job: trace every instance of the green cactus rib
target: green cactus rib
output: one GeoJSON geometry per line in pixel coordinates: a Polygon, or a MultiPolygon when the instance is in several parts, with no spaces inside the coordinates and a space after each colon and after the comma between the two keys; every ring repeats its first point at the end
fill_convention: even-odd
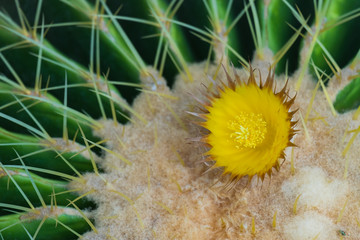
{"type": "Polygon", "coordinates": [[[46,240],[51,239],[57,240],[72,239],[77,239],[83,233],[90,229],[89,225],[82,216],[78,214],[71,209],[61,208],[54,208],[54,210],[47,211],[50,213],[41,214],[40,211],[34,213],[20,214],[13,214],[0,217],[0,238],[5,239],[19,240],[28,239],[46,240]]]}
{"type": "MultiPolygon", "coordinates": [[[[179,26],[174,25],[170,27],[170,23],[167,19],[171,19],[176,13],[179,6],[174,2],[169,6],[166,1],[162,0],[149,1],[145,0],[139,0],[136,5],[127,2],[119,3],[124,5],[121,10],[121,14],[123,15],[121,23],[123,23],[127,16],[132,20],[125,24],[126,28],[126,32],[132,39],[132,43],[138,48],[138,52],[145,54],[142,57],[146,62],[150,64],[154,62],[156,52],[154,50],[159,47],[159,43],[156,38],[161,36],[161,25],[163,23],[172,38],[175,42],[175,46],[179,49],[185,61],[190,62],[194,61],[192,52],[191,52],[182,30],[179,26]],[[159,22],[154,21],[154,16],[160,16],[159,22]],[[148,24],[144,24],[137,22],[141,19],[148,24]]],[[[111,1],[109,7],[111,9],[115,9],[120,6],[118,2],[111,1]]],[[[165,37],[163,44],[169,44],[165,37]]],[[[169,51],[172,51],[171,46],[169,46],[169,51]]]]}
{"type": "MultiPolygon", "coordinates": [[[[95,118],[100,117],[102,113],[100,107],[93,107],[98,106],[100,101],[107,117],[111,117],[111,113],[110,99],[100,94],[97,95],[93,87],[97,85],[104,86],[104,90],[109,87],[113,95],[120,99],[122,98],[115,87],[110,84],[106,85],[103,79],[88,71],[84,67],[65,56],[44,39],[41,42],[41,36],[36,36],[30,37],[31,32],[26,32],[4,14],[0,12],[0,37],[2,40],[0,44],[1,53],[3,54],[2,59],[7,64],[1,64],[0,69],[2,72],[9,73],[9,65],[17,74],[17,78],[21,80],[24,84],[30,87],[34,87],[37,74],[37,60],[42,60],[41,64],[42,86],[38,86],[39,88],[43,87],[59,99],[64,99],[64,80],[66,76],[68,80],[68,100],[69,106],[80,111],[84,111],[95,118]],[[6,49],[10,45],[13,45],[17,48],[6,49]],[[42,55],[38,55],[41,50],[42,55]],[[22,64],[15,64],[20,62],[22,64]]],[[[117,117],[120,122],[125,122],[123,107],[115,103],[115,109],[123,114],[117,113],[117,117]]]]}
{"type": "MultiPolygon", "coordinates": [[[[69,202],[75,200],[78,196],[68,191],[67,187],[68,183],[67,181],[51,180],[47,179],[21,169],[11,168],[6,168],[6,172],[0,167],[0,190],[2,193],[0,199],[1,203],[11,204],[15,202],[19,206],[28,207],[28,202],[29,200],[34,207],[39,207],[43,204],[50,205],[56,202],[57,206],[67,206],[69,202]],[[34,190],[35,185],[41,195],[39,197],[34,190]],[[17,187],[17,185],[21,188],[22,194],[17,187]],[[26,195],[27,200],[23,197],[22,193],[26,195]],[[11,178],[7,175],[11,174],[11,178]]],[[[82,198],[74,203],[80,208],[86,208],[94,205],[83,198],[82,198]]]]}
{"type": "MultiPolygon", "coordinates": [[[[267,44],[274,54],[281,50],[294,33],[293,28],[298,29],[301,25],[296,19],[286,5],[283,0],[273,0],[267,3],[263,0],[257,1],[257,5],[261,27],[261,31],[262,41],[267,44]]],[[[276,73],[284,73],[287,65],[291,73],[298,67],[298,63],[300,44],[300,39],[298,39],[291,47],[281,60],[276,64],[276,73]]],[[[286,2],[295,7],[295,4],[304,16],[311,16],[311,12],[309,12],[312,8],[313,1],[309,0],[303,1],[290,0],[286,2]]]]}
{"type": "MultiPolygon", "coordinates": [[[[74,168],[81,173],[93,171],[93,167],[90,158],[83,153],[79,154],[77,153],[82,150],[80,145],[71,144],[79,148],[64,150],[62,145],[67,145],[62,139],[54,143],[31,136],[22,134],[16,134],[0,128],[0,163],[5,164],[12,165],[16,164],[21,165],[21,162],[18,156],[19,155],[26,166],[29,166],[56,171],[72,175],[74,174],[74,168]],[[71,167],[67,164],[71,164],[71,167]]],[[[57,176],[51,174],[39,173],[41,175],[49,178],[53,178],[57,176]]]]}
{"type": "MultiPolygon", "coordinates": [[[[203,1],[205,5],[207,3],[206,7],[208,12],[209,13],[213,31],[219,37],[212,40],[215,42],[226,41],[231,48],[238,50],[241,48],[241,44],[239,40],[239,36],[238,29],[234,28],[236,24],[241,17],[241,16],[245,14],[245,11],[241,11],[239,15],[233,17],[233,13],[229,10],[231,10],[231,6],[224,1],[218,1],[211,0],[207,1],[203,1]],[[232,21],[230,20],[235,19],[232,21]]],[[[231,62],[234,62],[237,66],[239,61],[238,57],[228,50],[225,50],[231,62]]]]}
{"type": "MultiPolygon", "coordinates": [[[[113,118],[115,128],[118,121],[124,123],[133,116],[138,117],[130,106],[137,93],[137,88],[144,88],[140,78],[151,75],[149,64],[167,79],[169,85],[176,74],[180,73],[190,78],[187,64],[207,59],[228,60],[236,65],[245,64],[255,50],[258,55],[266,48],[270,48],[276,56],[280,53],[277,70],[278,74],[297,69],[300,48],[306,44],[306,38],[317,36],[307,63],[300,68],[307,69],[312,62],[323,72],[336,74],[352,60],[360,47],[360,37],[351,33],[360,26],[360,2],[356,0],[343,1],[339,0],[320,0],[313,6],[314,1],[286,0],[249,0],[244,2],[215,0],[191,1],[149,0],[130,1],[92,0],[18,0],[12,1],[0,0],[0,6],[6,10],[0,12],[0,188],[0,239],[76,239],[89,230],[97,231],[81,209],[96,208],[94,203],[68,190],[69,181],[85,181],[81,173],[94,171],[98,175],[97,163],[101,163],[101,154],[94,154],[94,148],[99,152],[107,141],[95,135],[93,131],[102,127],[101,122],[94,119],[113,118]],[[9,214],[15,210],[23,213],[9,214]],[[296,13],[296,6],[301,13],[296,13]]],[[[360,106],[360,78],[355,78],[337,95],[334,105],[337,111],[344,112],[360,106]]]]}
{"type": "Polygon", "coordinates": [[[63,137],[63,123],[64,119],[63,115],[65,110],[67,115],[66,123],[67,127],[67,133],[71,140],[74,136],[79,142],[83,142],[82,136],[77,133],[79,125],[84,132],[87,139],[94,141],[99,141],[99,138],[93,135],[92,128],[96,127],[91,123],[97,123],[86,116],[78,112],[68,108],[66,108],[56,99],[49,94],[41,97],[33,96],[31,90],[27,89],[31,94],[21,93],[15,88],[4,83],[0,83],[0,110],[0,125],[8,130],[23,133],[28,133],[30,129],[19,126],[19,122],[11,121],[10,118],[19,120],[23,123],[36,128],[40,124],[44,130],[38,135],[42,136],[63,137]],[[34,121],[33,116],[38,122],[38,124],[34,121]]]}
{"type": "MultiPolygon", "coordinates": [[[[140,57],[134,58],[133,49],[129,48],[128,43],[119,32],[116,25],[112,24],[111,19],[97,18],[95,14],[99,14],[99,6],[94,6],[83,0],[74,1],[68,0],[64,1],[52,0],[42,2],[41,8],[45,23],[51,26],[46,37],[53,45],[67,56],[77,61],[81,64],[88,66],[91,58],[90,68],[96,73],[102,75],[102,73],[96,71],[97,60],[94,53],[97,50],[93,40],[98,38],[101,46],[98,50],[99,67],[105,71],[110,70],[109,79],[126,82],[139,83],[139,73],[144,70],[145,66],[140,57]],[[60,26],[63,24],[67,24],[67,26],[60,26]],[[66,36],[72,36],[71,38],[66,36]]],[[[29,1],[20,1],[24,14],[31,23],[35,20],[38,1],[33,0],[29,1]]],[[[123,96],[128,99],[133,97],[136,92],[134,88],[124,87],[123,96]]],[[[10,11],[11,16],[17,16],[17,10],[13,2],[9,8],[13,11],[10,11]]]]}
{"type": "Polygon", "coordinates": [[[343,1],[341,0],[334,0],[332,1],[324,1],[325,15],[326,22],[322,23],[324,27],[318,39],[319,44],[315,45],[311,57],[317,67],[327,74],[331,74],[335,71],[338,72],[352,60],[360,47],[360,34],[354,34],[354,29],[359,29],[360,23],[360,18],[358,17],[342,24],[343,25],[337,25],[348,17],[353,18],[353,14],[356,13],[359,15],[360,1],[356,0],[343,1]],[[345,46],[352,46],[350,47],[343,47],[345,46]],[[326,53],[330,53],[330,56],[326,53]],[[331,62],[330,66],[328,62],[331,62]]]}
{"type": "Polygon", "coordinates": [[[341,113],[354,109],[360,106],[360,78],[355,78],[341,91],[338,94],[334,102],[334,106],[337,111],[341,113]]]}

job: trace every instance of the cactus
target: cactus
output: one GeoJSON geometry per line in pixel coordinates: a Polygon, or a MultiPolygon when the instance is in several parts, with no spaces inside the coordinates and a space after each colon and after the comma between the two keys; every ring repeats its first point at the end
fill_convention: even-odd
{"type": "MultiPolygon", "coordinates": [[[[159,0],[119,1],[107,0],[0,0],[0,188],[0,239],[285,239],[354,239],[359,236],[358,173],[360,88],[360,35],[355,33],[360,26],[360,2],[356,0],[269,0],[226,1],[214,0],[195,1],[159,0]],[[253,171],[242,169],[238,175],[231,168],[234,164],[219,165],[205,140],[209,106],[227,90],[250,78],[248,85],[274,92],[286,106],[285,122],[292,128],[283,146],[297,146],[272,155],[271,166],[253,171]],[[261,76],[267,76],[275,68],[274,89],[267,79],[262,87],[261,76]]],[[[254,140],[252,158],[245,165],[250,167],[258,158],[256,148],[260,141],[254,140]]],[[[253,114],[253,129],[258,118],[264,130],[261,135],[264,139],[268,130],[261,118],[253,114]]],[[[233,128],[238,128],[244,121],[233,122],[233,128]]],[[[223,156],[229,156],[231,148],[225,148],[223,156]]],[[[219,137],[217,151],[222,152],[221,142],[219,137]]],[[[210,132],[216,132],[217,118],[214,125],[210,132]]],[[[277,116],[269,109],[268,115],[277,116]]]]}

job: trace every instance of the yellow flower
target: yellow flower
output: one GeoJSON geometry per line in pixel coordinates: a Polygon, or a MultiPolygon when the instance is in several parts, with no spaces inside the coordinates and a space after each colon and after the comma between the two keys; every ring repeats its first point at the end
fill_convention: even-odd
{"type": "Polygon", "coordinates": [[[295,99],[289,97],[286,83],[280,92],[275,92],[274,85],[274,73],[270,72],[264,84],[261,80],[257,85],[253,71],[250,66],[250,76],[247,82],[241,80],[237,74],[233,80],[226,72],[228,83],[226,84],[217,85],[215,92],[209,93],[209,102],[203,104],[205,114],[200,115],[206,120],[199,124],[207,129],[209,133],[201,139],[208,144],[210,149],[206,154],[209,158],[209,160],[214,161],[214,168],[220,167],[223,168],[223,174],[230,174],[231,182],[237,181],[242,177],[247,175],[251,179],[255,174],[263,180],[266,172],[271,178],[272,168],[279,170],[280,164],[278,159],[285,159],[284,151],[286,147],[295,145],[290,141],[295,134],[294,126],[297,122],[292,120],[293,114],[297,111],[289,111],[295,99]]]}

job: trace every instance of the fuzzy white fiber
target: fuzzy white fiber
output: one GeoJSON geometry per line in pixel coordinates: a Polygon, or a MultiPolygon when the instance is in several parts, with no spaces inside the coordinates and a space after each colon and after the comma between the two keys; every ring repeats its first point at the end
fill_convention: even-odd
{"type": "Polygon", "coordinates": [[[335,240],[340,238],[335,234],[337,229],[335,224],[328,218],[316,212],[310,211],[295,217],[288,223],[284,225],[284,233],[285,239],[292,240],[310,240],[314,239],[335,240]]]}
{"type": "Polygon", "coordinates": [[[302,207],[310,209],[314,208],[325,212],[329,209],[332,209],[345,203],[349,188],[346,181],[338,179],[332,179],[327,176],[323,169],[316,167],[307,166],[298,170],[295,176],[284,182],[282,186],[282,190],[288,199],[296,199],[299,195],[298,207],[302,207]]]}

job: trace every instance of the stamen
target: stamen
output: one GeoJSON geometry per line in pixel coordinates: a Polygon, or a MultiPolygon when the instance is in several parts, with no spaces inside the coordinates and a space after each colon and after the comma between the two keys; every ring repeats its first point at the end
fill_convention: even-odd
{"type": "Polygon", "coordinates": [[[231,139],[237,143],[236,147],[237,149],[246,148],[254,148],[263,142],[264,139],[267,132],[267,124],[265,120],[264,121],[263,116],[264,115],[260,114],[242,112],[236,116],[234,120],[228,121],[228,129],[234,131],[229,135],[231,139]]]}

